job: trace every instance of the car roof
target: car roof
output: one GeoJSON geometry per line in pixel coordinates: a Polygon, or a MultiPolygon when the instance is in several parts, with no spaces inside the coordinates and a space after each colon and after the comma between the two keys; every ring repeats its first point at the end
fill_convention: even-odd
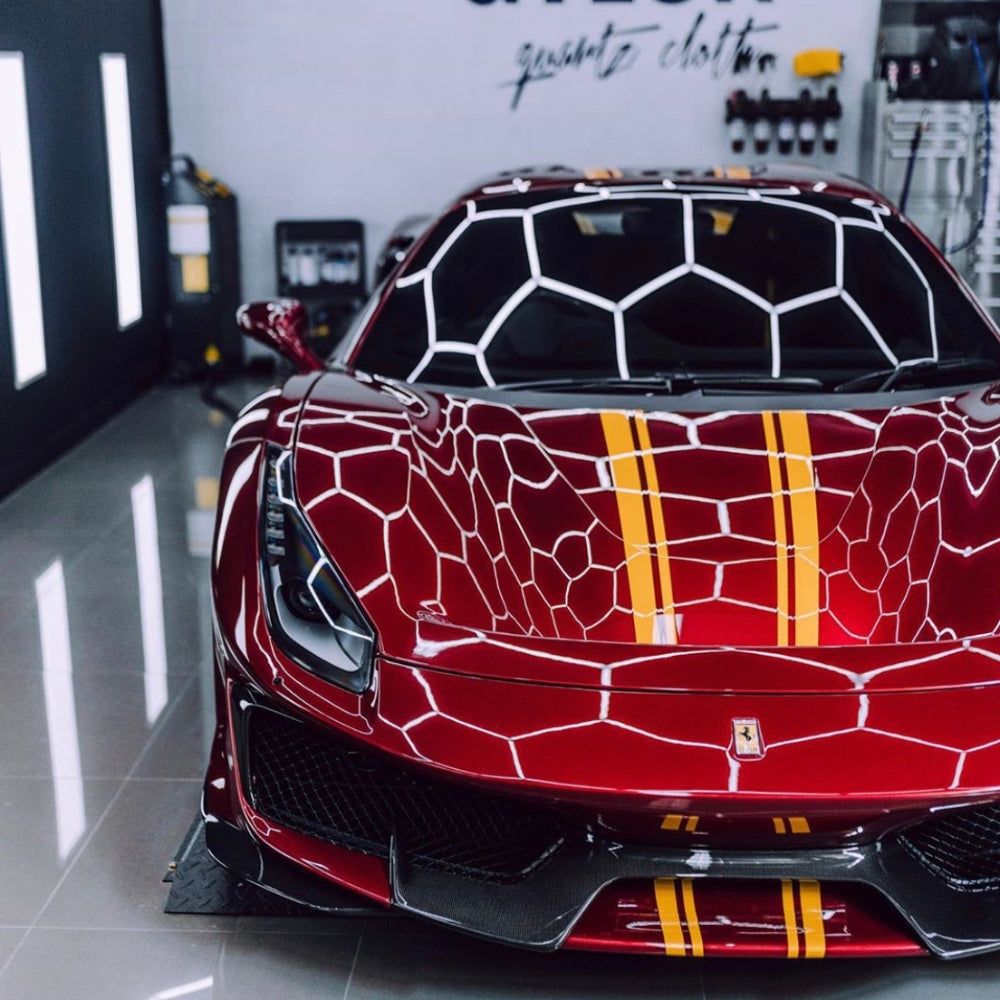
{"type": "Polygon", "coordinates": [[[477,181],[460,196],[457,202],[549,189],[573,188],[579,185],[591,187],[626,187],[633,189],[661,190],[665,187],[678,190],[695,189],[794,189],[801,192],[819,193],[849,199],[860,198],[895,211],[891,202],[881,194],[853,177],[803,164],[761,163],[752,165],[723,165],[691,168],[669,167],[616,167],[582,168],[560,165],[535,165],[505,170],[477,181]]]}

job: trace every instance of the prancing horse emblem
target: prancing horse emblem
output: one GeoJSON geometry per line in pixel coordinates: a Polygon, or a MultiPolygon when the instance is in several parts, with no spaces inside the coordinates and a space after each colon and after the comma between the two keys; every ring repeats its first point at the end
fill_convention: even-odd
{"type": "Polygon", "coordinates": [[[764,757],[765,749],[758,720],[751,718],[738,718],[732,720],[734,751],[736,757],[742,759],[758,759],[764,757]]]}

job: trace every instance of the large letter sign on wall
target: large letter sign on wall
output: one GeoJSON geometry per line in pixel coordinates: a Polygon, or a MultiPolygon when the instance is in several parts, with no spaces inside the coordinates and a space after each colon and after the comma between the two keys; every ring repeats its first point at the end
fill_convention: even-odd
{"type": "MultiPolygon", "coordinates": [[[[583,32],[554,42],[525,41],[516,52],[517,76],[500,84],[512,88],[511,111],[518,108],[527,89],[540,82],[556,79],[568,71],[588,70],[597,80],[610,80],[645,64],[660,71],[702,71],[715,80],[743,75],[762,76],[777,67],[778,55],[772,46],[782,25],[772,21],[761,22],[750,14],[735,20],[714,21],[706,14],[714,5],[703,1],[701,9],[693,8],[695,16],[678,31],[676,25],[655,21],[632,26],[608,19],[600,32],[583,32]]],[[[633,3],[633,0],[591,0],[592,3],[633,3]]],[[[689,0],[656,0],[661,3],[685,3],[689,0]]],[[[729,4],[734,0],[714,0],[714,4],[729,4]]],[[[485,6],[487,0],[472,0],[476,5],[485,6]]],[[[773,0],[755,0],[755,3],[769,3],[773,0]]]]}

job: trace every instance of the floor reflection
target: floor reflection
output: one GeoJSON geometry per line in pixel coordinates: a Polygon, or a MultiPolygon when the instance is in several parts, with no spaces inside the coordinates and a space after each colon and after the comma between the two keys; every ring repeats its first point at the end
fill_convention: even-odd
{"type": "Polygon", "coordinates": [[[206,991],[211,991],[214,983],[214,977],[210,976],[160,991],[150,996],[148,1000],[175,1000],[182,997],[192,997],[206,991]]]}
{"type": "Polygon", "coordinates": [[[164,626],[162,580],[159,553],[155,491],[152,477],[147,474],[131,488],[131,497],[139,591],[147,723],[154,724],[168,703],[167,654],[164,626]]]}
{"type": "Polygon", "coordinates": [[[86,828],[86,820],[76,706],[73,683],[73,670],[63,562],[56,559],[34,582],[39,624],[43,668],[42,672],[48,740],[55,802],[59,859],[65,859],[76,845],[86,828]]]}

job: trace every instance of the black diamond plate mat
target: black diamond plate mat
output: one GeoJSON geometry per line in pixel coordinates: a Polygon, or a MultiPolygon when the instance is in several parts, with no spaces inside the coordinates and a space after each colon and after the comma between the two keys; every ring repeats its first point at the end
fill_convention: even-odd
{"type": "Polygon", "coordinates": [[[213,859],[206,848],[203,819],[198,815],[189,829],[163,879],[171,885],[164,909],[165,913],[210,915],[243,916],[335,918],[339,916],[385,916],[386,910],[370,906],[361,897],[343,891],[343,909],[327,912],[321,912],[306,906],[294,903],[240,879],[213,859]]]}

